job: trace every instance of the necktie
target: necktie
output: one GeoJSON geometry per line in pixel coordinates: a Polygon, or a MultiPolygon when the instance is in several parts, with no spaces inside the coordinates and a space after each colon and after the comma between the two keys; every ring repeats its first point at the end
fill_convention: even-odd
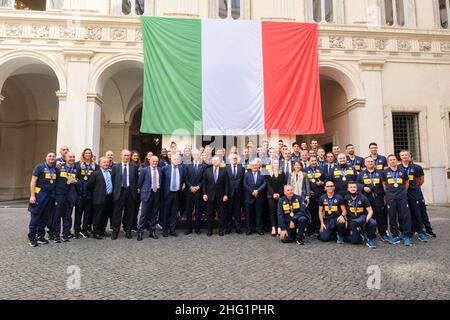
{"type": "Polygon", "coordinates": [[[126,188],[127,186],[128,188],[127,181],[127,166],[128,165],[124,164],[122,175],[122,187],[126,188]]]}
{"type": "Polygon", "coordinates": [[[289,162],[287,162],[286,165],[286,172],[289,176],[290,172],[290,169],[289,162]]]}
{"type": "Polygon", "coordinates": [[[177,191],[177,167],[172,167],[171,185],[171,191],[177,191]]]}
{"type": "Polygon", "coordinates": [[[105,178],[106,188],[106,192],[107,194],[111,194],[112,192],[112,188],[111,177],[109,171],[105,170],[107,171],[104,171],[106,179],[105,178]]]}
{"type": "Polygon", "coordinates": [[[157,192],[157,183],[156,168],[153,168],[152,186],[152,188],[153,192],[157,192]]]}
{"type": "Polygon", "coordinates": [[[196,175],[197,173],[198,168],[198,164],[196,161],[194,165],[195,171],[196,175]]]}
{"type": "Polygon", "coordinates": [[[236,166],[233,166],[233,175],[235,178],[237,174],[236,170],[236,166]]]}
{"type": "Polygon", "coordinates": [[[214,170],[214,182],[217,183],[218,177],[218,170],[216,167],[214,170]]]}
{"type": "Polygon", "coordinates": [[[254,182],[256,186],[257,183],[257,173],[254,173],[254,182]]]}

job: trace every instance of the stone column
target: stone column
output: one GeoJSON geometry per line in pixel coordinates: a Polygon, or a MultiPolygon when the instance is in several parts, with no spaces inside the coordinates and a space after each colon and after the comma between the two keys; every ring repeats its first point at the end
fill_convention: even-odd
{"type": "Polygon", "coordinates": [[[77,159],[84,148],[99,148],[99,135],[94,134],[94,126],[100,126],[97,114],[98,112],[92,104],[88,107],[87,94],[89,76],[90,62],[93,52],[89,51],[68,50],[64,52],[66,58],[67,70],[67,94],[59,94],[59,101],[58,129],[57,140],[57,150],[63,145],[69,145],[71,151],[76,153],[77,159]]]}
{"type": "Polygon", "coordinates": [[[381,74],[385,61],[381,60],[361,60],[360,63],[361,78],[364,86],[366,98],[364,107],[360,104],[350,109],[349,116],[350,134],[358,153],[364,156],[369,154],[368,148],[370,142],[377,142],[379,153],[384,154],[393,151],[385,149],[384,118],[383,91],[382,90],[382,79],[381,74]]]}

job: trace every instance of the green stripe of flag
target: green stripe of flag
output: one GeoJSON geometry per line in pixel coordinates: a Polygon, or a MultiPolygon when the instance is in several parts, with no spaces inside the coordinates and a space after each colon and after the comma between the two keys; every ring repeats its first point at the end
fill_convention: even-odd
{"type": "Polygon", "coordinates": [[[201,76],[201,20],[193,19],[181,19],[150,17],[142,17],[142,28],[144,48],[144,58],[143,111],[141,131],[146,133],[173,134],[176,129],[185,129],[185,133],[177,131],[178,135],[187,134],[185,135],[201,134],[202,109],[201,76]]]}

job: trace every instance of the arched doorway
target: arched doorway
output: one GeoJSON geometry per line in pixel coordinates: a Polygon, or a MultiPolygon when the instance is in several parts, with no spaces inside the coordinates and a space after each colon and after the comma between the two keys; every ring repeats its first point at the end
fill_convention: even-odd
{"type": "Polygon", "coordinates": [[[59,102],[55,93],[60,89],[59,81],[53,69],[42,61],[28,58],[15,58],[0,65],[0,72],[3,78],[0,93],[2,97],[0,104],[0,170],[2,174],[0,181],[0,200],[9,200],[20,199],[29,197],[29,184],[33,168],[38,163],[43,162],[47,152],[55,150],[56,146],[58,111],[59,102]]]}
{"type": "Polygon", "coordinates": [[[141,161],[145,160],[146,153],[151,152],[156,155],[159,155],[162,147],[162,135],[142,133],[140,130],[142,118],[142,106],[140,106],[134,114],[130,125],[129,132],[131,142],[130,143],[130,149],[138,151],[141,156],[141,161]]]}

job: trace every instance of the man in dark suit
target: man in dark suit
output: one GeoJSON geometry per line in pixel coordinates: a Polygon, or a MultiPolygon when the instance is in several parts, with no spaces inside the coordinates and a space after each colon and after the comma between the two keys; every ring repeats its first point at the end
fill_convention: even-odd
{"type": "Polygon", "coordinates": [[[203,174],[206,169],[206,165],[201,163],[200,154],[198,150],[193,150],[192,153],[193,160],[192,163],[185,166],[186,199],[185,211],[187,222],[187,229],[185,233],[187,235],[191,233],[193,229],[192,214],[195,207],[196,220],[195,225],[195,232],[200,235],[200,226],[202,215],[202,190],[201,192],[202,184],[203,174]]]}
{"type": "Polygon", "coordinates": [[[111,174],[108,169],[109,167],[109,161],[107,157],[102,157],[99,162],[100,170],[95,171],[87,182],[87,189],[92,193],[93,209],[93,238],[98,239],[102,239],[105,232],[106,222],[112,208],[113,196],[113,186],[111,174]]]}
{"type": "Polygon", "coordinates": [[[175,231],[180,203],[181,192],[184,182],[184,172],[183,168],[180,164],[180,155],[176,153],[171,156],[171,165],[165,166],[162,170],[163,178],[162,182],[163,188],[163,236],[168,237],[169,235],[177,237],[177,235],[175,231]]]}
{"type": "Polygon", "coordinates": [[[131,154],[129,150],[123,150],[121,154],[122,162],[115,164],[112,169],[113,193],[113,201],[114,209],[112,218],[113,230],[112,237],[111,235],[112,240],[116,240],[118,237],[123,213],[125,223],[124,227],[126,234],[126,238],[130,239],[132,238],[131,231],[134,208],[137,196],[138,167],[131,163],[130,162],[130,156],[131,154]]]}
{"type": "Polygon", "coordinates": [[[233,223],[232,219],[234,218],[234,225],[236,229],[236,233],[241,234],[241,223],[240,219],[241,215],[241,199],[243,178],[245,173],[245,170],[242,164],[239,164],[239,158],[237,154],[231,154],[229,158],[230,164],[226,168],[226,172],[228,177],[229,183],[229,196],[228,207],[226,211],[226,217],[225,222],[226,228],[225,233],[230,234],[233,223]]]}
{"type": "Polygon", "coordinates": [[[260,170],[260,165],[255,159],[252,163],[252,170],[246,173],[244,177],[243,185],[245,194],[246,212],[246,216],[247,230],[246,235],[251,235],[255,230],[255,216],[256,218],[256,230],[259,235],[264,235],[262,217],[264,201],[264,193],[266,189],[266,183],[263,175],[260,170]]]}
{"type": "Polygon", "coordinates": [[[288,183],[290,175],[293,171],[294,163],[292,160],[292,156],[289,150],[285,150],[283,154],[283,158],[280,162],[280,166],[283,173],[285,174],[286,178],[286,184],[288,183]]]}
{"type": "Polygon", "coordinates": [[[226,172],[226,168],[220,167],[221,162],[219,157],[215,156],[212,160],[214,165],[206,170],[203,177],[203,199],[207,204],[208,228],[207,236],[211,236],[213,232],[214,212],[217,212],[219,217],[219,235],[223,237],[224,233],[225,222],[224,215],[224,202],[228,202],[228,197],[229,181],[226,172]]]}
{"type": "Polygon", "coordinates": [[[156,232],[156,226],[160,207],[162,179],[162,169],[158,166],[159,160],[157,156],[152,156],[150,160],[150,166],[141,169],[138,182],[138,188],[140,189],[141,203],[142,203],[141,210],[141,214],[137,230],[137,240],[142,241],[145,226],[149,225],[150,237],[154,239],[158,239],[156,232]]]}

